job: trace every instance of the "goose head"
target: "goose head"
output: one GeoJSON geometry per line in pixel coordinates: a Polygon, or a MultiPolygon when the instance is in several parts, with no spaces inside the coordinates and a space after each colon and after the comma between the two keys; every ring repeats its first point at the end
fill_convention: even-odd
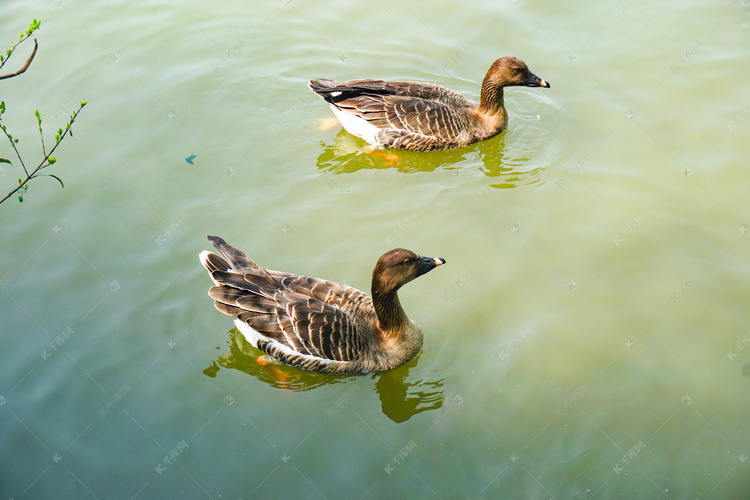
{"type": "Polygon", "coordinates": [[[549,88],[550,84],[540,78],[530,71],[524,61],[515,57],[501,57],[494,62],[489,69],[485,77],[482,87],[496,87],[517,86],[540,87],[549,88]]]}
{"type": "Polygon", "coordinates": [[[504,112],[503,103],[503,88],[510,86],[521,86],[550,88],[550,84],[532,73],[523,61],[515,57],[501,57],[494,62],[489,69],[482,83],[480,110],[491,113],[504,112]]]}
{"type": "Polygon", "coordinates": [[[373,271],[372,286],[372,294],[385,295],[395,292],[403,285],[445,263],[444,259],[421,256],[409,250],[401,248],[397,248],[387,252],[380,257],[373,271]]]}

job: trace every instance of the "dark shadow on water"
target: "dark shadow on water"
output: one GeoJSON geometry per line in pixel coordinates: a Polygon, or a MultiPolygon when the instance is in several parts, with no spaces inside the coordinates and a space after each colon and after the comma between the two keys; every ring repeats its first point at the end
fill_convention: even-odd
{"type": "Polygon", "coordinates": [[[344,383],[367,377],[375,381],[375,391],[380,399],[382,412],[390,419],[398,423],[406,421],[416,414],[431,410],[439,409],[443,403],[442,379],[433,381],[422,380],[408,381],[409,371],[417,366],[421,353],[407,365],[385,372],[361,376],[323,374],[306,371],[274,362],[262,365],[257,359],[266,355],[248,343],[237,328],[229,330],[228,352],[219,356],[203,373],[212,378],[216,377],[221,368],[230,368],[244,372],[275,388],[293,391],[309,391],[323,386],[344,383]]]}
{"type": "Polygon", "coordinates": [[[506,132],[490,139],[455,150],[428,152],[419,152],[387,149],[387,153],[398,155],[399,161],[390,165],[386,158],[378,155],[365,153],[364,148],[367,143],[342,129],[336,134],[334,145],[321,142],[322,152],[317,159],[317,166],[324,176],[332,176],[331,183],[335,183],[333,176],[352,173],[365,169],[393,169],[405,174],[442,170],[451,171],[458,176],[462,175],[465,169],[473,169],[475,164],[479,163],[479,170],[488,178],[490,188],[508,188],[541,183],[544,166],[530,168],[533,149],[539,146],[539,132],[528,126],[525,132],[515,131],[514,146],[506,149],[506,132]]]}

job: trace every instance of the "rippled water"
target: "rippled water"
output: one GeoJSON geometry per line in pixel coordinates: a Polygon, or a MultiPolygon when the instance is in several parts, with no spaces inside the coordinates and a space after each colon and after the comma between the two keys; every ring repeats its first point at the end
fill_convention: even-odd
{"type": "MultiPolygon", "coordinates": [[[[458,3],[397,0],[383,3],[275,1],[251,6],[225,2],[112,2],[97,8],[79,1],[4,1],[0,7],[0,43],[9,46],[34,17],[42,20],[38,54],[26,74],[0,82],[7,111],[2,117],[30,164],[40,155],[34,110],[39,108],[51,134],[84,99],[89,102],[56,155],[64,190],[51,178],[33,182],[22,204],[13,199],[0,205],[0,341],[2,345],[0,491],[7,498],[301,498],[745,498],[750,492],[750,367],[747,163],[750,110],[748,43],[750,11],[746,2],[591,2],[562,6],[525,1],[458,3]],[[366,291],[375,260],[396,245],[446,259],[448,264],[402,289],[405,310],[426,332],[420,358],[388,373],[357,377],[323,376],[283,367],[260,367],[257,355],[206,296],[210,281],[196,259],[209,234],[220,235],[266,267],[342,281],[366,291]],[[503,54],[520,56],[551,88],[511,88],[505,93],[510,122],[507,132],[482,143],[451,152],[401,153],[397,166],[362,152],[363,142],[338,128],[318,129],[331,110],[305,86],[311,77],[408,79],[441,83],[478,100],[479,83],[490,63],[503,54]]],[[[2,195],[14,186],[20,167],[3,164],[2,195]]],[[[8,143],[0,140],[0,157],[13,157],[8,143]]],[[[26,44],[15,57],[22,62],[32,49],[26,44]]]]}

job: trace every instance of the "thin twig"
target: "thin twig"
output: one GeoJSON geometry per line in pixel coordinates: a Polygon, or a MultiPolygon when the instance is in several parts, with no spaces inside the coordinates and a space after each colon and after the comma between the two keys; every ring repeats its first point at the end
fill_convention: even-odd
{"type": "MultiPolygon", "coordinates": [[[[27,176],[29,175],[21,156],[16,146],[16,144],[12,137],[8,133],[5,127],[0,127],[8,139],[16,154],[20,162],[23,169],[27,176]]],[[[1,123],[1,119],[0,117],[0,121],[1,123]]]]}
{"type": "MultiPolygon", "coordinates": [[[[39,172],[49,166],[55,163],[54,158],[52,163],[48,162],[54,152],[71,129],[72,126],[76,118],[85,105],[86,103],[82,102],[80,106],[71,117],[63,133],[52,148],[44,157],[38,166],[29,175],[27,171],[27,178],[21,182],[18,187],[17,187],[7,194],[0,202],[1,203],[5,201],[27,185],[30,180],[36,177],[39,172]]],[[[25,166],[24,169],[26,171],[25,166]]]]}
{"type": "MultiPolygon", "coordinates": [[[[41,22],[34,19],[29,25],[29,29],[25,33],[21,32],[19,41],[12,45],[11,47],[7,52],[7,57],[0,56],[0,69],[2,69],[12,56],[17,47],[25,41],[30,37],[32,33],[40,28],[41,22]]],[[[31,63],[27,62],[26,67],[31,63]]],[[[36,47],[33,51],[36,52],[36,47]]],[[[33,58],[33,56],[29,59],[33,58]]]]}
{"type": "Polygon", "coordinates": [[[39,127],[40,138],[42,149],[43,155],[46,156],[46,150],[44,140],[42,125],[41,115],[40,115],[38,110],[36,110],[35,114],[37,118],[37,120],[39,127]]]}
{"type": "MultiPolygon", "coordinates": [[[[37,51],[38,43],[36,39],[34,39],[34,48],[32,53],[23,67],[19,70],[13,73],[5,75],[0,76],[0,80],[1,80],[17,76],[25,72],[31,63],[37,51]]],[[[3,62],[3,66],[10,57],[10,56],[3,62]]],[[[21,40],[22,42],[25,38],[21,40]]]]}

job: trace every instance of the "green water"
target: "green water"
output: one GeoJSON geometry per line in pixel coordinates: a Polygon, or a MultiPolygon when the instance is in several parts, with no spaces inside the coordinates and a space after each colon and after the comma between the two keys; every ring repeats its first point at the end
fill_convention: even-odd
{"type": "MultiPolygon", "coordinates": [[[[40,155],[34,110],[39,109],[52,134],[83,99],[89,103],[56,154],[64,190],[52,178],[33,181],[24,201],[0,204],[0,435],[0,496],[6,498],[747,498],[750,493],[750,247],[747,169],[750,131],[750,4],[743,1],[583,1],[573,6],[538,2],[328,2],[276,1],[247,5],[226,1],[107,2],[5,0],[0,6],[0,46],[9,46],[33,18],[42,19],[38,54],[26,74],[0,82],[3,118],[29,162],[40,155]],[[423,353],[414,363],[383,375],[326,377],[285,368],[267,369],[206,296],[210,281],[197,259],[208,234],[220,235],[266,267],[336,280],[367,290],[377,256],[398,245],[448,262],[403,289],[400,300],[426,333],[423,353]],[[309,77],[410,79],[442,83],[475,99],[488,64],[503,54],[521,57],[551,88],[512,88],[506,92],[510,129],[492,140],[452,152],[403,154],[395,167],[362,152],[362,142],[337,128],[317,129],[332,112],[304,84],[309,77]]],[[[20,167],[3,165],[2,195],[14,187],[20,167]]],[[[7,142],[0,139],[0,157],[14,156],[7,142]]],[[[14,58],[22,63],[32,48],[27,43],[14,58]]]]}

